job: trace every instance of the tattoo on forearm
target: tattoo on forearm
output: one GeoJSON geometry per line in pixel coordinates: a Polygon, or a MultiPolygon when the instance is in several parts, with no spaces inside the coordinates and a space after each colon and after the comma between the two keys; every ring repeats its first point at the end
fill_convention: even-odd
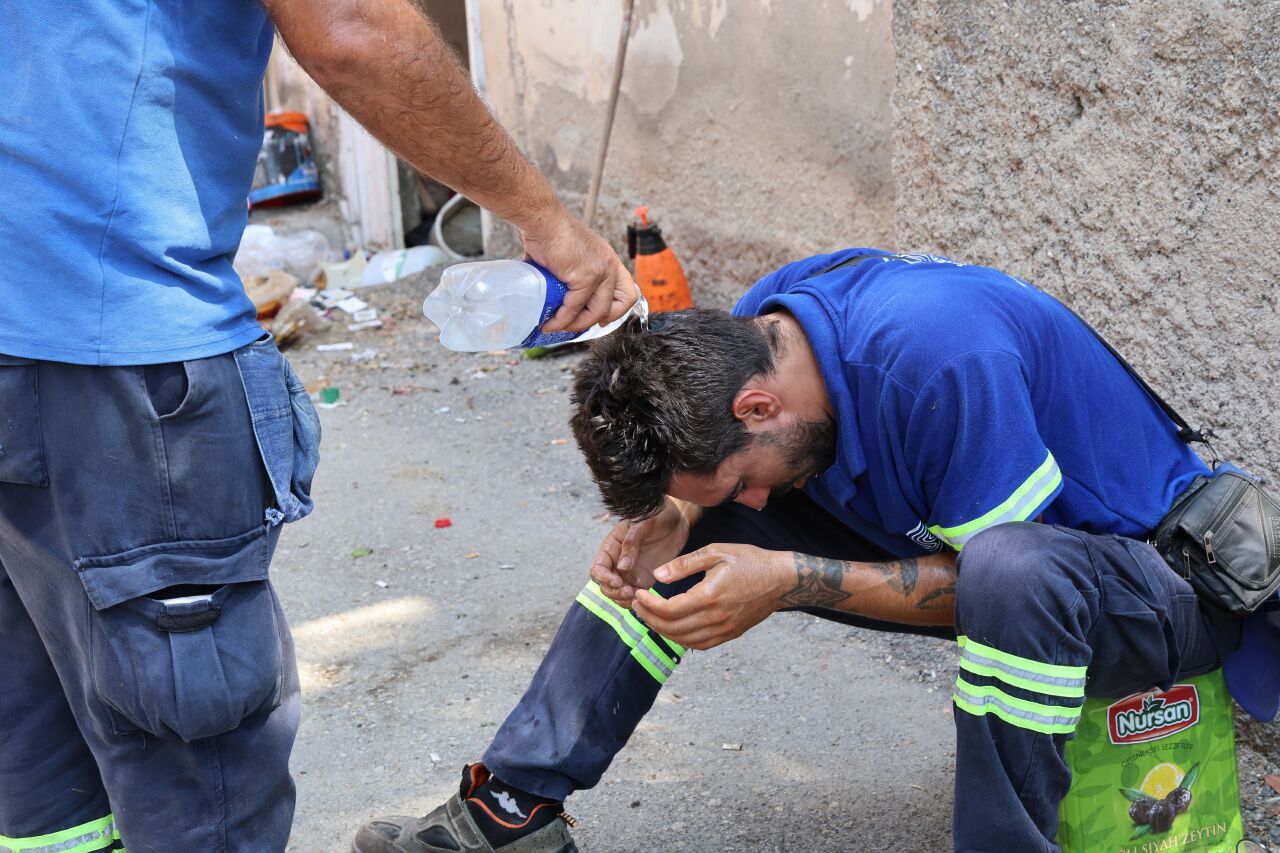
{"type": "Polygon", "coordinates": [[[851,593],[842,590],[842,581],[850,565],[842,561],[796,553],[794,559],[796,574],[796,586],[782,596],[782,603],[792,606],[833,607],[851,597],[851,593]]]}
{"type": "Polygon", "coordinates": [[[893,590],[905,596],[911,595],[915,590],[919,574],[919,566],[916,559],[906,559],[895,561],[870,564],[886,581],[893,590]]]}
{"type": "Polygon", "coordinates": [[[916,605],[918,609],[936,609],[940,607],[951,607],[950,603],[936,601],[946,596],[953,596],[956,588],[954,583],[952,583],[932,590],[922,595],[916,605]]]}

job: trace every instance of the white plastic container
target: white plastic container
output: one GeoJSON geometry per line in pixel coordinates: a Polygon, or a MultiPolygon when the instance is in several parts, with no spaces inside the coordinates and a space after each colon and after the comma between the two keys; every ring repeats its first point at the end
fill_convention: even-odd
{"type": "Polygon", "coordinates": [[[441,329],[441,344],[454,351],[473,352],[522,347],[545,347],[600,337],[611,332],[633,315],[647,320],[648,305],[637,289],[637,302],[627,314],[603,328],[597,325],[581,333],[563,332],[545,335],[539,330],[562,304],[567,287],[543,268],[530,261],[498,260],[457,264],[444,270],[440,284],[424,301],[423,313],[441,329]]]}
{"type": "Polygon", "coordinates": [[[447,264],[451,259],[444,251],[435,246],[424,245],[404,249],[379,252],[370,258],[362,274],[360,286],[369,286],[393,282],[423,270],[428,267],[447,264]]]}

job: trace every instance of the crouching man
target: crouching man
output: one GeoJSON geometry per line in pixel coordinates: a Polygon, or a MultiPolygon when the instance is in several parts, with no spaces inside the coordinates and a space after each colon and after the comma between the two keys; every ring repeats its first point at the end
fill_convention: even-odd
{"type": "Polygon", "coordinates": [[[686,652],[731,641],[778,610],[797,609],[866,628],[956,637],[961,663],[954,691],[957,738],[954,845],[960,851],[1056,851],[1059,805],[1071,782],[1063,754],[1087,695],[1118,696],[1216,668],[1240,642],[1240,623],[1212,621],[1191,589],[1144,540],[1183,489],[1208,469],[1180,439],[1174,424],[1088,329],[1055,299],[1004,273],[938,258],[858,249],[792,263],[757,282],[731,314],[703,310],[659,315],[647,329],[634,324],[598,342],[575,377],[573,431],[609,508],[624,519],[605,539],[591,572],[525,695],[498,732],[482,763],[465,768],[460,793],[425,818],[385,817],[364,826],[355,839],[357,853],[575,850],[560,810],[567,795],[597,783],[686,652]]]}

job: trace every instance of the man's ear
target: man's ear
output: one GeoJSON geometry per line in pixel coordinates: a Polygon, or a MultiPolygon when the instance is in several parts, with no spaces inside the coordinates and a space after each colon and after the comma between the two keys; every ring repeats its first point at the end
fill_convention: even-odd
{"type": "Polygon", "coordinates": [[[780,399],[769,391],[757,388],[743,388],[734,398],[732,410],[735,418],[749,428],[760,425],[781,414],[782,408],[780,399]]]}

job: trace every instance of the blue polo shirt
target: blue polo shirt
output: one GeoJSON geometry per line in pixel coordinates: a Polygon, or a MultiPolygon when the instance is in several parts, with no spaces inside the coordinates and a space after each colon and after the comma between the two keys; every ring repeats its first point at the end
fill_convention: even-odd
{"type": "Polygon", "coordinates": [[[21,0],[0,5],[0,204],[0,354],[85,364],[138,364],[198,358],[230,351],[261,336],[253,307],[231,265],[247,219],[246,201],[263,135],[262,78],[273,40],[273,29],[259,0],[21,0]]]}
{"type": "Polygon", "coordinates": [[[759,281],[739,302],[734,313],[751,316],[785,308],[803,325],[822,371],[839,430],[837,464],[805,485],[805,491],[830,512],[896,556],[912,556],[949,547],[959,551],[975,533],[999,523],[1037,518],[1088,532],[1141,536],[1156,526],[1176,497],[1207,466],[1180,440],[1171,421],[1082,323],[1054,298],[1000,271],[923,255],[894,255],[876,250],[855,249],[789,264],[759,281]],[[823,275],[822,271],[858,253],[876,257],[823,275]]]}

